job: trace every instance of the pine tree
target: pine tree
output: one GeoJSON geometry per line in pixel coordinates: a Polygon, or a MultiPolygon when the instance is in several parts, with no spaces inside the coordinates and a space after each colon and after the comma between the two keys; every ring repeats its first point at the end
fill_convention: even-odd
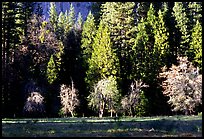
{"type": "Polygon", "coordinates": [[[91,10],[88,15],[86,20],[83,25],[82,37],[81,42],[82,43],[81,47],[83,55],[84,56],[82,56],[84,60],[83,67],[84,67],[86,71],[88,67],[88,59],[92,58],[91,57],[91,54],[93,50],[92,46],[94,41],[94,38],[96,34],[96,29],[94,17],[91,12],[91,10]]]}
{"type": "Polygon", "coordinates": [[[133,78],[137,79],[141,79],[145,74],[145,68],[144,64],[145,60],[144,60],[146,55],[145,52],[146,54],[145,48],[147,44],[147,42],[149,39],[146,29],[145,29],[147,25],[146,26],[146,22],[142,17],[140,23],[138,23],[137,30],[137,34],[135,39],[135,43],[133,47],[132,47],[134,54],[132,58],[133,64],[133,68],[132,73],[133,71],[132,75],[134,72],[133,78]]]}
{"type": "Polygon", "coordinates": [[[65,33],[66,35],[69,31],[68,20],[68,11],[66,9],[65,14],[65,24],[66,22],[65,27],[65,33]]]}
{"type": "Polygon", "coordinates": [[[94,39],[93,47],[93,51],[91,57],[92,58],[88,60],[89,65],[89,69],[87,72],[87,81],[89,84],[89,86],[94,86],[92,85],[100,80],[100,79],[107,78],[112,75],[116,77],[119,71],[118,66],[118,60],[115,53],[113,52],[112,48],[112,44],[110,38],[110,33],[106,25],[101,21],[98,28],[97,33],[94,39]]]}
{"type": "Polygon", "coordinates": [[[179,30],[181,32],[181,36],[180,45],[178,49],[178,54],[182,56],[187,55],[187,52],[189,48],[190,38],[189,21],[189,19],[187,17],[187,13],[186,13],[182,2],[174,2],[174,4],[173,11],[174,11],[173,15],[175,18],[177,24],[176,25],[176,26],[179,30]]]}
{"type": "Polygon", "coordinates": [[[18,40],[18,32],[16,28],[15,15],[16,14],[15,11],[16,3],[14,2],[2,2],[2,98],[3,116],[8,116],[8,114],[12,113],[13,108],[11,108],[11,104],[13,103],[11,97],[12,94],[11,89],[12,91],[11,84],[12,80],[11,75],[13,75],[12,71],[11,70],[11,65],[15,59],[14,60],[14,55],[13,55],[15,51],[14,50],[16,46],[17,42],[15,41],[18,40]],[[9,111],[6,110],[10,107],[9,111]]]}
{"type": "Polygon", "coordinates": [[[19,35],[21,43],[24,38],[29,39],[28,36],[29,36],[28,31],[28,27],[31,21],[31,19],[30,21],[32,15],[34,11],[34,9],[36,5],[34,2],[16,2],[16,9],[15,7],[16,11],[15,17],[16,19],[17,31],[19,35]]]}
{"type": "Polygon", "coordinates": [[[56,5],[55,2],[50,2],[49,18],[49,20],[54,29],[54,32],[56,32],[57,26],[58,17],[56,9],[56,5]]]}
{"type": "Polygon", "coordinates": [[[119,59],[120,72],[119,77],[120,83],[119,83],[123,93],[127,92],[128,86],[129,82],[130,84],[130,79],[132,66],[130,58],[132,51],[131,53],[131,48],[134,42],[134,41],[133,37],[135,32],[134,15],[133,11],[135,6],[135,2],[107,2],[104,4],[102,4],[102,15],[101,20],[103,20],[105,24],[107,24],[110,30],[111,34],[111,41],[113,44],[112,49],[113,47],[114,52],[116,52],[117,56],[119,59]]]}
{"type": "Polygon", "coordinates": [[[188,2],[188,7],[189,15],[189,19],[192,27],[195,25],[197,20],[200,22],[203,22],[201,21],[202,19],[202,3],[200,2],[188,2]]]}
{"type": "Polygon", "coordinates": [[[197,63],[201,71],[202,74],[202,27],[198,19],[192,31],[192,41],[190,43],[190,53],[192,53],[194,57],[193,58],[193,62],[194,64],[197,63]]]}
{"type": "Polygon", "coordinates": [[[65,23],[65,17],[63,13],[64,12],[60,12],[58,20],[58,24],[57,27],[58,25],[57,32],[58,30],[57,34],[57,38],[58,36],[61,41],[65,40],[64,39],[65,23]]]}
{"type": "Polygon", "coordinates": [[[101,14],[101,5],[105,3],[106,2],[93,2],[91,9],[92,12],[95,20],[95,24],[98,26],[100,22],[101,14]]]}
{"type": "Polygon", "coordinates": [[[82,17],[81,13],[79,11],[78,15],[77,20],[75,24],[75,29],[81,31],[82,29],[83,20],[82,17]]]}
{"type": "Polygon", "coordinates": [[[31,15],[33,11],[32,10],[34,4],[31,2],[3,2],[2,5],[2,79],[4,83],[2,85],[3,108],[5,105],[10,111],[5,110],[4,114],[13,113],[18,109],[20,104],[19,104],[20,98],[17,92],[18,92],[20,81],[21,79],[22,81],[22,77],[17,75],[17,71],[19,70],[19,66],[15,62],[19,59],[16,55],[18,48],[22,42],[23,37],[28,36],[27,31],[27,27],[29,24],[30,15],[31,15]],[[13,104],[17,104],[19,106],[15,107],[14,108],[13,104]]]}
{"type": "Polygon", "coordinates": [[[167,58],[168,63],[165,64],[169,67],[171,66],[171,64],[175,64],[177,62],[178,50],[180,43],[181,37],[181,33],[177,27],[176,26],[177,23],[175,17],[173,15],[174,12],[173,11],[174,3],[170,2],[164,2],[161,9],[163,10],[164,21],[166,26],[166,29],[169,34],[168,41],[170,47],[169,48],[169,53],[166,58],[167,58]]]}
{"type": "Polygon", "coordinates": [[[169,33],[167,32],[166,25],[164,21],[164,17],[166,13],[165,8],[164,11],[159,10],[158,13],[158,17],[154,18],[156,19],[153,26],[154,28],[154,38],[155,40],[154,45],[155,49],[155,53],[157,56],[156,60],[158,64],[159,67],[163,66],[169,62],[167,58],[170,54],[170,50],[169,50],[170,48],[168,40],[169,40],[169,33]]]}
{"type": "Polygon", "coordinates": [[[52,54],[51,56],[47,66],[47,79],[50,84],[52,84],[57,78],[57,72],[55,62],[52,54]]]}
{"type": "Polygon", "coordinates": [[[147,17],[147,13],[149,9],[150,3],[148,2],[138,2],[137,4],[136,15],[136,19],[138,24],[141,20],[141,18],[145,19],[147,17]]]}
{"type": "Polygon", "coordinates": [[[66,18],[67,23],[65,24],[67,24],[65,28],[66,28],[65,31],[65,33],[67,33],[72,29],[74,28],[74,24],[76,19],[75,18],[75,14],[74,7],[71,2],[70,7],[67,17],[66,16],[67,20],[66,18]]]}

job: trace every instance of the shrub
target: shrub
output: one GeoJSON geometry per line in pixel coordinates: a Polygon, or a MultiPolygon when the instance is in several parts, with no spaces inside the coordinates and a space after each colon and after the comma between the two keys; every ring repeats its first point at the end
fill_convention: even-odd
{"type": "Polygon", "coordinates": [[[30,81],[26,84],[24,92],[26,97],[26,101],[24,106],[23,109],[23,114],[30,117],[38,117],[42,116],[45,112],[45,109],[43,93],[43,88],[39,87],[35,81],[33,80],[30,81]]]}

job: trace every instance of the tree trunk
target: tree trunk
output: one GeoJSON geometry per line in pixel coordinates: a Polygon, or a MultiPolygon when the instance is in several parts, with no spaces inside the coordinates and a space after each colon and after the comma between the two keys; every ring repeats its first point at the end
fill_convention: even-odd
{"type": "Polygon", "coordinates": [[[99,117],[102,118],[103,116],[103,109],[100,109],[99,112],[99,117]]]}
{"type": "Polygon", "coordinates": [[[74,117],[72,112],[70,112],[72,117],[74,117]]]}

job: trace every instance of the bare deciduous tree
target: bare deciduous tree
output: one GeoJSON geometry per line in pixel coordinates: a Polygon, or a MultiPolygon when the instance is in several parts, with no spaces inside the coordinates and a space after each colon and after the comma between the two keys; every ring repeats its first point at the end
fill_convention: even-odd
{"type": "Polygon", "coordinates": [[[145,84],[144,85],[142,81],[135,81],[131,83],[130,90],[129,94],[123,97],[122,101],[121,99],[122,108],[126,111],[128,111],[131,115],[132,117],[134,114],[134,110],[135,112],[136,107],[140,101],[140,94],[141,88],[146,87],[147,87],[149,86],[145,84]]]}
{"type": "Polygon", "coordinates": [[[180,111],[185,112],[186,115],[194,113],[194,109],[197,105],[202,104],[202,76],[203,75],[199,74],[199,69],[194,67],[191,62],[187,61],[187,57],[178,57],[177,59],[179,60],[179,64],[178,66],[172,65],[172,66],[167,72],[167,68],[163,66],[163,73],[159,73],[161,78],[166,78],[166,79],[162,84],[164,90],[163,94],[169,97],[170,98],[168,102],[168,103],[172,105],[173,109],[171,110],[176,111],[180,111]]]}
{"type": "Polygon", "coordinates": [[[61,85],[60,91],[60,95],[62,107],[61,110],[66,117],[68,113],[71,113],[71,116],[74,117],[74,111],[76,108],[76,106],[79,106],[79,101],[77,97],[78,97],[78,91],[74,86],[73,80],[72,83],[71,87],[66,86],[65,84],[61,85]]]}

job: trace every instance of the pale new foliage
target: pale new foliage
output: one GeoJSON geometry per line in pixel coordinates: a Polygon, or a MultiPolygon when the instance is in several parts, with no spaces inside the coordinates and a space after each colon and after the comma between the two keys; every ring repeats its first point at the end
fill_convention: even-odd
{"type": "Polygon", "coordinates": [[[37,112],[38,113],[43,113],[45,112],[44,103],[43,105],[44,101],[44,97],[38,92],[33,92],[31,93],[30,93],[29,97],[28,97],[23,109],[24,109],[24,112],[31,113],[37,112]]]}
{"type": "Polygon", "coordinates": [[[79,101],[77,97],[78,97],[78,91],[74,86],[73,82],[72,80],[72,85],[68,87],[67,85],[63,84],[61,85],[60,90],[61,90],[60,93],[61,103],[62,107],[61,110],[66,117],[68,113],[71,113],[72,117],[74,117],[74,110],[75,110],[78,105],[79,107],[79,101]]]}
{"type": "Polygon", "coordinates": [[[140,80],[139,81],[135,81],[131,83],[129,94],[123,97],[121,101],[122,107],[125,111],[127,111],[133,116],[135,110],[137,105],[139,104],[140,100],[140,93],[142,88],[147,87],[149,86],[145,84],[140,80]]]}
{"type": "Polygon", "coordinates": [[[94,85],[94,90],[88,97],[89,102],[89,106],[99,111],[99,117],[102,117],[105,110],[106,109],[110,110],[111,112],[111,116],[112,118],[112,114],[113,110],[117,114],[118,103],[120,96],[119,92],[117,88],[117,83],[115,79],[111,76],[108,78],[106,78],[101,80],[94,85]]]}
{"type": "Polygon", "coordinates": [[[23,108],[23,111],[24,115],[31,116],[41,116],[43,115],[40,115],[45,113],[44,99],[43,95],[44,89],[38,85],[37,86],[37,82],[33,80],[30,80],[25,86],[24,92],[25,94],[26,100],[25,104],[23,108]]]}
{"type": "Polygon", "coordinates": [[[172,67],[168,70],[170,71],[165,71],[166,67],[163,68],[164,73],[160,73],[160,77],[163,77],[167,79],[162,83],[164,90],[163,94],[169,97],[170,98],[168,102],[168,103],[172,105],[173,109],[171,110],[176,111],[182,111],[186,113],[184,114],[192,114],[193,111],[194,113],[194,108],[200,104],[202,104],[202,77],[203,76],[198,73],[198,68],[193,67],[193,66],[187,59],[187,57],[178,57],[177,59],[179,60],[179,64],[178,66],[172,65],[172,67]]]}

